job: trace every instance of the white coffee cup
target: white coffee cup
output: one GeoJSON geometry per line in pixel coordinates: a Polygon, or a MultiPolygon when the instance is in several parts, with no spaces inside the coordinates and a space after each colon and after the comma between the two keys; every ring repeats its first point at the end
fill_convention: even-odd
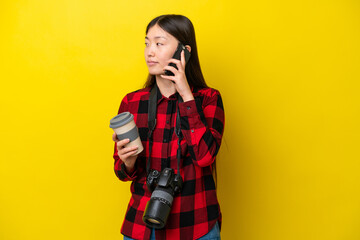
{"type": "Polygon", "coordinates": [[[123,112],[114,117],[110,120],[110,128],[112,128],[116,134],[118,139],[121,140],[128,138],[130,139],[130,142],[125,145],[125,147],[139,146],[138,147],[137,152],[131,155],[133,156],[138,154],[144,150],[138,131],[138,129],[133,118],[135,117],[129,112],[123,112]]]}

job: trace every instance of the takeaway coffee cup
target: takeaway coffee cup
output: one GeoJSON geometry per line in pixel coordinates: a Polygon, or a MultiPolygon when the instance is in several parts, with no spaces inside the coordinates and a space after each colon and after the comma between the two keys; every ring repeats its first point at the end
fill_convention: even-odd
{"type": "Polygon", "coordinates": [[[138,129],[133,118],[135,117],[129,112],[123,112],[114,117],[110,120],[110,128],[112,128],[116,134],[118,139],[121,140],[128,138],[130,139],[130,142],[125,145],[125,147],[139,146],[137,152],[133,154],[133,156],[138,154],[143,151],[143,146],[141,140],[139,136],[138,129]]]}

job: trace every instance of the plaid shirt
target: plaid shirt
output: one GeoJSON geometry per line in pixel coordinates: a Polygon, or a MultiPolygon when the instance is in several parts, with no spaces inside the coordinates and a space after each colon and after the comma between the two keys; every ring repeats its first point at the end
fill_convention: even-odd
{"type": "MultiPolygon", "coordinates": [[[[176,123],[177,108],[179,106],[181,127],[183,138],[181,142],[181,152],[180,173],[184,181],[181,193],[175,194],[171,211],[164,229],[155,230],[156,240],[166,239],[177,240],[197,239],[209,232],[218,220],[220,225],[222,219],[212,172],[212,165],[219,150],[221,143],[224,127],[224,110],[221,96],[218,90],[207,88],[198,89],[191,87],[195,100],[179,103],[177,99],[178,92],[168,97],[163,96],[155,83],[157,90],[157,120],[156,127],[153,132],[153,147],[151,155],[151,168],[159,171],[170,166],[177,174],[177,152],[178,146],[177,137],[174,131],[176,123]]],[[[133,114],[144,149],[137,157],[135,169],[132,173],[127,173],[125,166],[117,154],[116,143],[114,147],[114,168],[116,176],[123,181],[131,181],[131,191],[132,195],[121,230],[122,234],[135,239],[149,239],[152,230],[146,226],[142,219],[143,213],[151,194],[146,185],[146,163],[149,155],[148,126],[148,102],[151,88],[147,87],[128,94],[122,100],[118,113],[127,111],[133,114]]]]}

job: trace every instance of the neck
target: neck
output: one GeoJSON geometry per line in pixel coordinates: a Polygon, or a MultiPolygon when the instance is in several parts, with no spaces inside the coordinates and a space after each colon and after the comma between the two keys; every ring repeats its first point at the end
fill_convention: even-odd
{"type": "Polygon", "coordinates": [[[172,95],[177,92],[176,91],[175,84],[171,81],[167,79],[161,78],[160,76],[156,75],[156,83],[159,88],[160,92],[166,97],[168,97],[172,95]]]}

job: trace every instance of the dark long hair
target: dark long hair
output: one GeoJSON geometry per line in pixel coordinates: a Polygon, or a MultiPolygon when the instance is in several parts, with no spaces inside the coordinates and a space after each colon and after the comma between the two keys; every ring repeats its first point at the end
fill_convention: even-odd
{"type": "MultiPolygon", "coordinates": [[[[198,88],[203,88],[208,87],[203,76],[200,65],[197,48],[195,35],[195,31],[192,22],[188,18],[182,15],[169,14],[167,15],[162,15],[155,18],[148,24],[146,30],[146,35],[150,28],[157,24],[161,28],[173,36],[178,40],[184,45],[189,45],[191,48],[191,55],[188,62],[185,67],[185,72],[187,80],[189,85],[198,88]]],[[[153,87],[156,81],[155,76],[150,74],[149,74],[143,88],[149,87],[153,87]]],[[[212,165],[212,172],[215,179],[216,188],[217,186],[217,180],[216,161],[214,161],[212,165]]]]}
{"type": "MultiPolygon", "coordinates": [[[[194,28],[192,22],[186,17],[182,15],[169,14],[167,15],[162,15],[155,18],[149,23],[146,29],[146,35],[150,28],[157,24],[157,25],[180,41],[184,45],[189,45],[191,48],[191,55],[188,62],[185,67],[185,72],[188,83],[191,86],[202,88],[207,87],[206,83],[203,76],[200,65],[198,55],[194,28]]],[[[155,76],[150,74],[149,74],[145,83],[143,87],[152,87],[155,82],[155,76]]]]}

